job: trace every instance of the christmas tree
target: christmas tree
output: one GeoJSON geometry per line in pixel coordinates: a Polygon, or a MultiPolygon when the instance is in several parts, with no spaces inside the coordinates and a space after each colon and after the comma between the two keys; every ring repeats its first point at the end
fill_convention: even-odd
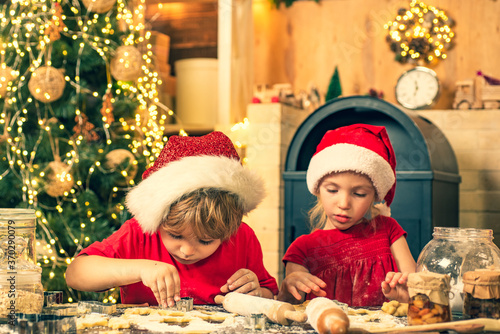
{"type": "Polygon", "coordinates": [[[338,69],[337,65],[331,78],[325,98],[325,102],[327,102],[342,95],[342,92],[340,80],[338,69]]]}
{"type": "Polygon", "coordinates": [[[140,180],[142,173],[161,151],[164,142],[163,127],[172,111],[158,102],[158,86],[162,83],[155,69],[149,31],[145,30],[142,14],[143,3],[129,3],[123,0],[43,1],[31,0],[13,0],[1,6],[0,36],[1,40],[0,61],[0,208],[34,208],[37,215],[37,247],[38,263],[42,268],[42,281],[46,290],[63,290],[65,302],[89,299],[116,302],[119,297],[117,290],[104,294],[84,293],[68,289],[65,283],[64,274],[67,266],[81,249],[110,235],[129,217],[124,205],[125,192],[140,180]]]}

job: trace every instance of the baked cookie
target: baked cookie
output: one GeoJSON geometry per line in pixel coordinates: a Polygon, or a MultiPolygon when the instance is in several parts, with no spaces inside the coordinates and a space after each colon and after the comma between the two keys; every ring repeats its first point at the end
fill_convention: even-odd
{"type": "Polygon", "coordinates": [[[87,314],[85,315],[77,318],[76,321],[77,330],[82,330],[88,328],[96,327],[100,326],[107,327],[108,325],[109,318],[106,316],[98,314],[87,314]]]}
{"type": "Polygon", "coordinates": [[[397,317],[407,316],[408,312],[408,303],[401,303],[397,301],[393,300],[389,302],[384,302],[382,307],[381,310],[387,313],[397,317]]]}
{"type": "Polygon", "coordinates": [[[122,317],[114,317],[109,319],[108,323],[108,327],[112,329],[126,329],[130,328],[130,322],[126,317],[120,316],[122,317]]]}

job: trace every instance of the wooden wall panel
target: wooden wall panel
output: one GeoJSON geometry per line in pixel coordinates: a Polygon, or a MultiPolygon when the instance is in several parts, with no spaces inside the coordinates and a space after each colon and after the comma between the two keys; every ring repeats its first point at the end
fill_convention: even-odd
{"type": "MultiPolygon", "coordinates": [[[[388,21],[394,19],[399,8],[409,8],[410,1],[376,0],[320,0],[319,4],[312,1],[298,1],[288,8],[282,6],[279,10],[272,8],[267,0],[255,0],[253,6],[255,29],[254,77],[256,83],[291,83],[295,90],[306,89],[310,83],[314,83],[325,93],[335,67],[338,66],[344,95],[365,94],[372,88],[383,90],[388,101],[395,102],[394,86],[399,76],[414,65],[404,65],[394,60],[394,55],[385,39],[386,35],[383,25],[388,21]]],[[[455,87],[455,82],[474,77],[477,69],[500,79],[500,64],[497,56],[500,52],[500,2],[492,0],[435,0],[424,2],[444,10],[456,23],[454,30],[456,34],[454,49],[448,53],[448,59],[431,68],[437,72],[442,85],[441,97],[435,107],[437,109],[447,109],[451,108],[455,87]]]]}
{"type": "Polygon", "coordinates": [[[171,66],[172,75],[175,75],[175,61],[182,59],[199,57],[208,58],[217,58],[217,43],[218,29],[217,25],[218,5],[217,1],[209,0],[211,1],[194,1],[168,2],[159,4],[149,0],[146,11],[146,20],[150,21],[151,29],[170,36],[170,48],[169,63],[171,66]]]}

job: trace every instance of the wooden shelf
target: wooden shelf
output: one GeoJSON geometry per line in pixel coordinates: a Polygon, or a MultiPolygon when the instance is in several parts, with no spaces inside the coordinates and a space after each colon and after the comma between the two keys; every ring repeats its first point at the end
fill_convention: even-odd
{"type": "Polygon", "coordinates": [[[169,136],[174,135],[178,135],[180,130],[182,129],[183,130],[191,136],[199,136],[207,134],[213,131],[214,131],[214,129],[210,127],[199,125],[184,125],[182,126],[178,124],[169,124],[171,125],[167,125],[165,130],[163,134],[169,136]]]}

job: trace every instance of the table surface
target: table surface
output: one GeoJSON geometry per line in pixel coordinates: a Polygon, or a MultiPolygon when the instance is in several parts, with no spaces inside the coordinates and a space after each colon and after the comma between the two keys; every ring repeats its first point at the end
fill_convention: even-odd
{"type": "MultiPolygon", "coordinates": [[[[306,323],[293,323],[289,326],[280,325],[267,321],[264,330],[251,328],[245,320],[249,318],[237,317],[236,325],[221,326],[212,332],[218,334],[248,333],[259,334],[311,334],[316,333],[310,325],[306,323]]],[[[96,327],[77,331],[78,334],[102,334],[106,333],[121,334],[145,334],[160,333],[159,331],[148,330],[140,329],[134,325],[128,329],[122,329],[118,331],[114,331],[106,327],[96,327]]],[[[205,305],[201,306],[197,305],[194,309],[215,312],[226,312],[221,306],[215,305],[205,305]]],[[[364,334],[369,333],[369,331],[351,328],[348,334],[364,334]]],[[[452,331],[435,331],[431,332],[427,331],[426,334],[455,334],[458,332],[452,331]]],[[[125,308],[118,307],[116,313],[109,315],[112,317],[117,317],[123,314],[125,308]]],[[[399,325],[407,325],[406,317],[394,318],[399,325]]],[[[399,331],[390,333],[409,333],[410,327],[401,327],[399,331]]],[[[180,331],[174,331],[162,330],[161,333],[178,333],[180,331]]],[[[5,325],[0,325],[0,333],[9,333],[3,330],[5,325]]],[[[499,333],[497,332],[484,331],[480,333],[488,334],[499,333]]],[[[171,324],[176,325],[176,329],[180,326],[187,326],[187,324],[178,324],[171,324]]],[[[45,331],[45,333],[58,333],[57,329],[56,331],[45,331]]],[[[22,330],[15,330],[14,333],[27,332],[22,330]]],[[[452,320],[461,320],[456,317],[452,320]]],[[[34,333],[37,331],[30,331],[34,333]]]]}
{"type": "MultiPolygon", "coordinates": [[[[318,333],[307,323],[301,323],[293,322],[291,325],[287,326],[277,324],[267,321],[265,330],[249,328],[250,327],[235,326],[237,327],[229,326],[215,330],[213,333],[218,334],[231,334],[242,333],[265,334],[309,334],[318,333]]],[[[205,305],[201,306],[197,305],[194,309],[221,312],[226,312],[220,305],[205,305]]],[[[123,330],[118,331],[121,334],[133,334],[158,333],[153,331],[148,331],[135,328],[123,330]]],[[[78,334],[103,334],[104,332],[109,331],[109,329],[99,328],[97,329],[87,329],[82,331],[78,331],[78,334]]],[[[457,332],[443,330],[445,331],[426,331],[425,334],[457,334],[457,332]]],[[[348,334],[367,334],[369,331],[361,329],[351,328],[348,334]]],[[[406,317],[394,317],[395,321],[399,324],[407,326],[406,317]]],[[[408,330],[412,327],[401,327],[400,331],[388,333],[402,333],[411,334],[408,330]]],[[[480,334],[498,334],[498,332],[481,331],[480,334]]],[[[453,321],[460,320],[461,316],[455,315],[453,321]]],[[[160,333],[179,333],[177,332],[173,332],[163,331],[160,333]]],[[[371,310],[380,310],[380,308],[371,308],[371,310]]],[[[423,332],[411,332],[414,333],[425,333],[423,332]]]]}

